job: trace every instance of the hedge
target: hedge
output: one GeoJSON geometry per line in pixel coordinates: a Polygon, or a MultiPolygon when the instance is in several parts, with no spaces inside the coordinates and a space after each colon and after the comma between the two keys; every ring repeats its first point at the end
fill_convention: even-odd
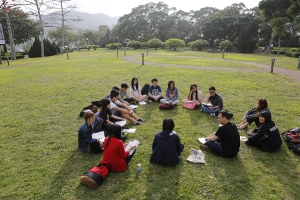
{"type": "MultiPolygon", "coordinates": [[[[273,54],[277,54],[278,50],[271,50],[272,55],[273,54]]],[[[283,54],[281,55],[285,54],[285,51],[284,50],[279,50],[279,54],[283,54]]]]}
{"type": "Polygon", "coordinates": [[[300,54],[300,53],[290,52],[285,52],[285,56],[294,57],[299,58],[300,54]]]}

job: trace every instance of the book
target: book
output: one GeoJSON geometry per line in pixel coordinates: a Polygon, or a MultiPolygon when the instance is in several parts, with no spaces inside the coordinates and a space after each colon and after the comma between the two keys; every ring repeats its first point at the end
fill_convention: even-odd
{"type": "Polygon", "coordinates": [[[123,129],[122,132],[133,133],[135,133],[136,129],[123,129]]]}
{"type": "Polygon", "coordinates": [[[127,143],[129,144],[125,147],[125,151],[128,151],[131,146],[135,146],[137,147],[129,152],[129,156],[130,154],[131,156],[134,151],[138,146],[140,143],[138,140],[134,140],[134,141],[127,143]]]}
{"type": "Polygon", "coordinates": [[[132,109],[135,109],[139,106],[133,105],[128,106],[132,109]]]}
{"type": "Polygon", "coordinates": [[[93,139],[99,139],[103,142],[104,142],[105,136],[104,131],[100,131],[102,132],[93,133],[92,136],[93,139]]]}
{"type": "Polygon", "coordinates": [[[246,136],[240,136],[240,141],[245,142],[248,140],[246,136]]]}
{"type": "Polygon", "coordinates": [[[205,104],[207,103],[201,103],[204,105],[208,106],[209,107],[213,105],[210,103],[205,104]]]}
{"type": "Polygon", "coordinates": [[[123,121],[118,121],[114,123],[121,126],[121,127],[125,125],[126,125],[126,120],[121,120],[123,121]]]}
{"type": "Polygon", "coordinates": [[[205,144],[206,143],[205,138],[198,138],[198,141],[203,144],[205,144]]]}
{"type": "Polygon", "coordinates": [[[140,105],[145,105],[147,103],[144,101],[139,102],[140,105]]]}

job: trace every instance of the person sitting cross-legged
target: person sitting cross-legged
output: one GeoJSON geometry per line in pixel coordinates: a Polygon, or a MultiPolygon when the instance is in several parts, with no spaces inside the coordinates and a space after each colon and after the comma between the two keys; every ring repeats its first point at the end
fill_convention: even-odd
{"type": "Polygon", "coordinates": [[[235,157],[239,151],[240,145],[240,138],[236,125],[230,122],[230,117],[231,119],[233,115],[229,112],[225,110],[224,111],[220,111],[218,116],[218,120],[221,125],[216,132],[212,134],[205,138],[206,142],[204,145],[200,145],[200,149],[208,151],[212,151],[218,154],[223,157],[235,157]]]}
{"type": "Polygon", "coordinates": [[[178,90],[173,80],[170,80],[168,84],[168,88],[166,90],[166,99],[161,99],[160,102],[164,104],[168,104],[177,105],[179,101],[178,100],[178,90]]]}
{"type": "Polygon", "coordinates": [[[163,99],[162,95],[162,91],[160,86],[156,83],[159,81],[155,78],[154,78],[151,80],[152,84],[149,88],[148,95],[148,99],[149,103],[154,102],[160,102],[161,99],[163,99]]]}
{"type": "Polygon", "coordinates": [[[222,110],[223,106],[223,101],[221,95],[220,96],[217,92],[216,94],[216,90],[214,86],[211,86],[209,89],[209,96],[206,101],[206,104],[202,104],[201,106],[202,108],[201,112],[205,112],[211,115],[211,116],[215,116],[217,114],[222,110]],[[211,102],[211,106],[205,105],[211,102]]]}

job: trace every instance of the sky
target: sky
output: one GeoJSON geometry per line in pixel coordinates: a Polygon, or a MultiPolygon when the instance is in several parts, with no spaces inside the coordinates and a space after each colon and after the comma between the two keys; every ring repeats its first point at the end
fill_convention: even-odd
{"type": "MultiPolygon", "coordinates": [[[[71,0],[72,3],[76,4],[78,8],[76,10],[93,14],[102,13],[107,15],[111,17],[119,16],[123,16],[125,14],[129,14],[133,8],[137,7],[140,5],[144,5],[150,2],[158,3],[159,0],[126,0],[128,1],[120,0],[71,0]]],[[[166,4],[170,7],[176,7],[177,10],[182,10],[186,12],[193,10],[198,10],[204,7],[215,7],[219,9],[223,9],[228,6],[234,3],[238,3],[243,2],[247,8],[252,8],[259,5],[257,4],[262,0],[203,0],[160,0],[166,4]]]]}

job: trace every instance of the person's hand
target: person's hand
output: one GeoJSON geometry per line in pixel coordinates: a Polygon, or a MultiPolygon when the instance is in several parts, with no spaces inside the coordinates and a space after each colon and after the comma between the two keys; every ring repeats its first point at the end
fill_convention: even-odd
{"type": "Polygon", "coordinates": [[[169,103],[172,103],[172,100],[169,100],[169,103]]]}
{"type": "Polygon", "coordinates": [[[206,136],[205,141],[208,141],[209,139],[209,137],[207,137],[206,136]]]}
{"type": "Polygon", "coordinates": [[[127,143],[122,144],[124,145],[124,148],[127,148],[125,147],[129,144],[127,143]]]}
{"type": "Polygon", "coordinates": [[[137,146],[130,146],[129,151],[134,150],[136,147],[137,146]]]}
{"type": "Polygon", "coordinates": [[[247,122],[247,118],[245,116],[242,120],[243,123],[246,123],[247,122]]]}
{"type": "Polygon", "coordinates": [[[99,138],[98,143],[99,141],[99,147],[103,147],[103,143],[99,138]]]}
{"type": "Polygon", "coordinates": [[[258,115],[261,113],[258,112],[254,114],[255,119],[256,118],[260,116],[258,115]]]}
{"type": "Polygon", "coordinates": [[[253,133],[253,130],[248,130],[250,131],[247,131],[248,136],[249,135],[253,133]]]}

